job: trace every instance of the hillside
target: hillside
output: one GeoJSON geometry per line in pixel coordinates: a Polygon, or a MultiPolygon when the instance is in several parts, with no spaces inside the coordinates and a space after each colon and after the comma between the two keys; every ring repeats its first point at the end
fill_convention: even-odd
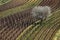
{"type": "Polygon", "coordinates": [[[0,0],[0,40],[60,40],[60,30],[59,32],[60,28],[60,0],[0,0]],[[41,23],[41,19],[37,19],[32,16],[31,13],[32,9],[36,6],[47,6],[51,7],[52,12],[51,13],[52,15],[45,20],[42,21],[42,25],[41,23]]]}

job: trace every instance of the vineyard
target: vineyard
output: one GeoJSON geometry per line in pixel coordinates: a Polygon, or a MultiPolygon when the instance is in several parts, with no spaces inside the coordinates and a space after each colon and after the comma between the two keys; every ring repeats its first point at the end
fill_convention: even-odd
{"type": "Polygon", "coordinates": [[[0,0],[0,40],[60,40],[60,0],[0,0]],[[39,19],[34,18],[31,14],[32,9],[36,6],[47,6],[51,7],[52,12],[51,13],[52,15],[47,18],[47,19],[42,21],[42,25],[41,22],[41,20],[39,19]]]}

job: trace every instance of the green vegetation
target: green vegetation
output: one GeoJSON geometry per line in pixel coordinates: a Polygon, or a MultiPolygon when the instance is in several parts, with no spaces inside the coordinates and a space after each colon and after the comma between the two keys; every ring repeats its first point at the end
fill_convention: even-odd
{"type": "Polygon", "coordinates": [[[59,11],[54,12],[52,16],[50,16],[47,20],[43,21],[42,25],[40,25],[40,21],[37,22],[38,24],[35,25],[33,23],[32,25],[34,25],[34,26],[30,26],[28,28],[31,28],[27,30],[27,28],[26,28],[26,31],[24,30],[16,40],[33,40],[34,39],[34,40],[38,40],[39,38],[38,37],[40,36],[41,33],[40,31],[42,27],[44,31],[44,29],[46,30],[46,28],[50,27],[49,28],[51,27],[52,28],[57,23],[57,24],[60,24],[58,23],[60,19],[60,10],[59,11]],[[35,39],[34,38],[35,38],[35,39]]]}
{"type": "Polygon", "coordinates": [[[9,15],[13,15],[15,13],[23,11],[33,7],[39,4],[42,0],[29,0],[29,1],[24,4],[24,5],[14,8],[6,10],[7,11],[0,12],[0,18],[5,17],[9,15]]]}
{"type": "Polygon", "coordinates": [[[54,40],[60,40],[60,28],[56,33],[53,39],[54,40]]]}
{"type": "Polygon", "coordinates": [[[11,1],[12,0],[0,0],[0,5],[2,5],[11,1]]]}
{"type": "MultiPolygon", "coordinates": [[[[41,20],[39,20],[29,26],[25,29],[24,29],[23,33],[22,31],[21,34],[15,39],[18,40],[46,40],[47,39],[48,40],[50,36],[51,39],[53,33],[54,33],[54,30],[55,32],[57,28],[60,28],[59,26],[60,24],[60,8],[58,8],[53,12],[51,13],[53,14],[41,23],[41,20]],[[51,35],[48,33],[52,32],[51,35]],[[49,31],[52,30],[53,30],[53,31],[49,31]]],[[[38,5],[43,1],[41,0],[29,0],[29,1],[22,5],[14,8],[8,9],[4,11],[0,11],[0,18],[7,17],[7,16],[12,15],[18,12],[22,12],[23,11],[34,7],[38,5]]],[[[57,40],[58,39],[59,40],[60,36],[60,29],[53,38],[52,40],[57,40]],[[58,34],[58,32],[59,32],[59,33],[58,34]]],[[[0,6],[7,3],[11,1],[12,0],[0,0],[0,6]]],[[[20,21],[19,20],[19,22],[20,22],[20,21]]]]}

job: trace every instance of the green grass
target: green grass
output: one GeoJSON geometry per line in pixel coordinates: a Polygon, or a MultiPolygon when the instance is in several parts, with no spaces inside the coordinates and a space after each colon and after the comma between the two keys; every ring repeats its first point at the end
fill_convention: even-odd
{"type": "MultiPolygon", "coordinates": [[[[29,30],[34,30],[34,29],[37,28],[38,25],[36,25],[36,27],[34,26],[34,24],[31,25],[25,29],[24,32],[21,33],[21,35],[16,40],[21,40],[22,37],[23,37],[26,33],[29,33],[29,30]],[[35,28],[34,27],[35,27],[35,28]],[[32,29],[33,28],[33,29],[32,29]],[[20,39],[19,39],[20,38],[20,39]]],[[[33,31],[30,32],[30,35],[33,31]]],[[[35,22],[37,24],[38,21],[37,22],[35,22]]],[[[40,20],[39,21],[40,22],[40,20]]],[[[28,36],[29,36],[29,35],[28,36]]]]}
{"type": "MultiPolygon", "coordinates": [[[[41,34],[40,29],[44,27],[45,28],[50,27],[54,25],[55,25],[55,24],[58,20],[60,23],[60,20],[57,19],[60,19],[60,9],[58,9],[60,8],[56,9],[56,11],[52,13],[52,15],[51,16],[46,19],[48,20],[44,20],[41,26],[40,24],[40,20],[27,27],[17,38],[16,40],[34,40],[32,39],[37,40],[38,40],[40,36],[40,32],[41,34]],[[36,25],[35,26],[35,24],[36,24],[36,25]]],[[[6,17],[7,16],[15,14],[13,13],[21,12],[30,8],[34,8],[33,7],[38,5],[38,3],[39,5],[42,0],[34,0],[36,1],[32,0],[29,0],[29,1],[24,4],[24,5],[10,9],[6,10],[2,12],[0,12],[0,18],[6,17]]],[[[0,3],[0,5],[2,5],[9,2],[7,1],[9,0],[1,0],[0,3]]],[[[10,0],[10,1],[11,1],[12,0],[10,0]]]]}
{"type": "Polygon", "coordinates": [[[13,0],[0,0],[0,5],[2,5],[11,1],[13,0]]]}
{"type": "MultiPolygon", "coordinates": [[[[40,30],[41,29],[41,25],[39,25],[39,27],[35,31],[36,31],[30,34],[28,33],[31,36],[25,37],[26,38],[26,40],[33,40],[33,39],[35,36],[40,30]]],[[[57,14],[58,17],[56,17],[56,15],[54,17],[52,17],[52,19],[50,18],[48,21],[43,23],[43,27],[47,25],[48,28],[48,24],[50,26],[53,25],[55,21],[53,20],[59,17],[58,14],[57,14]],[[51,24],[50,22],[52,22],[51,24]],[[55,18],[54,17],[55,17],[55,18]]],[[[31,32],[32,30],[30,31],[31,32]]],[[[26,35],[27,36],[27,35],[26,35]]]]}
{"type": "Polygon", "coordinates": [[[53,36],[53,40],[55,40],[60,39],[60,28],[56,33],[54,37],[53,36]]]}
{"type": "MultiPolygon", "coordinates": [[[[23,35],[22,36],[21,35],[17,38],[17,40],[20,40],[21,39],[21,40],[33,40],[34,37],[35,37],[35,36],[40,31],[41,25],[38,24],[36,24],[40,26],[34,26],[33,29],[32,26],[31,26],[32,29],[30,30],[28,29],[28,30],[26,30],[25,32],[23,31],[25,35],[23,35]],[[34,28],[37,28],[37,29],[34,29],[34,28]],[[21,37],[23,38],[21,39],[21,37]],[[26,34],[26,33],[28,33],[26,34]],[[34,31],[35,30],[35,31],[34,31]],[[28,32],[27,32],[28,31],[28,32]],[[24,36],[25,36],[25,37],[24,36]],[[24,38],[24,39],[23,39],[24,38]]],[[[53,13],[53,15],[51,17],[49,17],[49,19],[47,19],[47,20],[43,21],[43,28],[45,26],[45,27],[48,27],[49,26],[50,27],[51,25],[54,25],[55,22],[56,20],[55,19],[56,19],[60,17],[60,10],[53,13]],[[55,20],[55,21],[54,20],[55,20]]],[[[20,33],[23,34],[23,33],[20,33]]]]}
{"type": "Polygon", "coordinates": [[[1,18],[5,17],[9,15],[13,15],[15,13],[23,11],[33,7],[39,4],[42,0],[33,0],[35,1],[31,0],[27,2],[23,5],[18,7],[17,7],[10,9],[6,10],[2,12],[0,12],[0,18],[1,18]]]}

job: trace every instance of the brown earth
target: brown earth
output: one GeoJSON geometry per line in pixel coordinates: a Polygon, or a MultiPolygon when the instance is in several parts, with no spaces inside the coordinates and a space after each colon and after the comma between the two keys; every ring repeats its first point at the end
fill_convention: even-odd
{"type": "Polygon", "coordinates": [[[53,9],[51,10],[54,11],[58,8],[60,7],[60,0],[44,0],[38,5],[41,6],[49,6],[53,9]]]}
{"type": "Polygon", "coordinates": [[[12,15],[9,16],[4,18],[0,19],[0,27],[1,29],[0,30],[1,40],[16,40],[17,36],[27,27],[31,24],[35,22],[36,20],[36,19],[32,17],[29,10],[31,9],[27,10],[26,10],[22,12],[12,15]]]}
{"type": "Polygon", "coordinates": [[[13,8],[19,6],[20,6],[27,2],[29,0],[13,0],[10,2],[0,6],[0,11],[2,11],[13,8]]]}
{"type": "MultiPolygon", "coordinates": [[[[32,17],[30,13],[32,9],[29,9],[22,12],[19,12],[13,15],[10,15],[10,16],[0,19],[0,34],[1,35],[0,38],[1,40],[16,40],[16,38],[18,37],[19,34],[28,26],[37,20],[36,19],[32,17]],[[6,23],[4,24],[4,23],[6,23]],[[7,35],[6,35],[7,34],[7,35]]],[[[58,5],[60,2],[59,0],[57,1],[57,0],[46,1],[46,0],[42,2],[40,5],[44,6],[45,5],[51,6],[54,9],[58,8],[58,7],[60,7],[60,5],[58,5]],[[58,1],[59,1],[59,2],[58,1]]],[[[0,11],[6,10],[9,9],[10,7],[11,6],[11,8],[15,7],[17,4],[15,6],[12,7],[12,5],[9,6],[9,7],[6,6],[6,7],[4,6],[4,8],[3,8],[3,5],[2,6],[0,6],[0,11]],[[2,8],[2,9],[1,9],[2,8]]],[[[4,4],[7,5],[7,4],[4,4]]],[[[49,30],[47,29],[47,30],[49,30]]],[[[53,10],[54,11],[54,10],[53,10]]]]}

